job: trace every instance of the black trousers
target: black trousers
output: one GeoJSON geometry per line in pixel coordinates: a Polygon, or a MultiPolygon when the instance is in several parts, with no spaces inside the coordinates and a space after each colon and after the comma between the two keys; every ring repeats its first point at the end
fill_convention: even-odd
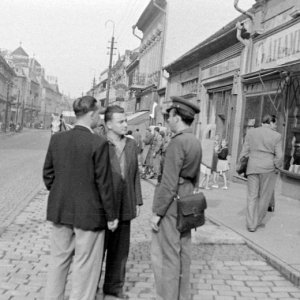
{"type": "Polygon", "coordinates": [[[106,254],[106,261],[105,278],[103,288],[103,293],[113,295],[123,291],[122,290],[125,282],[126,265],[129,253],[130,241],[130,221],[119,221],[118,228],[113,232],[106,230],[105,242],[106,254]]]}

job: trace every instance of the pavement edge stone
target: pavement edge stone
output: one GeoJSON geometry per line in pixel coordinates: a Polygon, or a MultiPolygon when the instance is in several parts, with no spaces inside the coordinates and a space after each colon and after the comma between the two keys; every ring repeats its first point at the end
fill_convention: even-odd
{"type": "Polygon", "coordinates": [[[5,219],[3,223],[0,227],[0,237],[2,234],[7,228],[15,219],[27,206],[34,198],[43,188],[43,184],[42,183],[38,183],[33,189],[33,190],[26,195],[23,201],[19,203],[19,204],[14,211],[9,214],[5,219]]]}
{"type": "Polygon", "coordinates": [[[226,227],[235,232],[241,236],[242,236],[245,241],[247,246],[258,254],[265,259],[268,263],[269,264],[282,274],[284,277],[297,286],[300,286],[300,272],[296,270],[286,263],[277,257],[261,247],[257,244],[251,241],[246,237],[240,233],[236,232],[234,229],[230,228],[221,222],[209,216],[206,217],[213,223],[221,225],[226,227]]]}

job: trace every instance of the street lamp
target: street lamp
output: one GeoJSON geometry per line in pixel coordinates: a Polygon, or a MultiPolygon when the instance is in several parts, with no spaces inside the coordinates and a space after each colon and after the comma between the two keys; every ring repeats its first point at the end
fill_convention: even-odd
{"type": "Polygon", "coordinates": [[[13,86],[13,83],[10,81],[8,81],[7,84],[7,95],[5,113],[5,121],[4,132],[6,132],[8,123],[8,107],[10,102],[9,99],[9,90],[10,86],[13,86]]]}

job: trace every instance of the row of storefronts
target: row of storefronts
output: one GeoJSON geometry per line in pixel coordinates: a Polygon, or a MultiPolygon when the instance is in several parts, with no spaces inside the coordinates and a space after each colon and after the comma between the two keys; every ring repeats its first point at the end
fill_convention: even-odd
{"type": "Polygon", "coordinates": [[[287,7],[274,0],[260,2],[251,9],[254,16],[259,15],[254,21],[243,15],[227,25],[215,34],[172,63],[165,67],[169,74],[166,100],[163,106],[168,106],[168,99],[174,95],[180,95],[190,101],[200,104],[201,112],[194,125],[195,134],[202,140],[205,164],[209,164],[210,156],[216,135],[227,140],[231,157],[231,177],[236,177],[235,169],[246,133],[249,128],[260,126],[262,117],[267,114],[276,115],[278,120],[278,130],[282,135],[282,140],[284,152],[284,163],[280,175],[282,183],[282,193],[286,195],[300,200],[300,33],[300,19],[296,13],[292,14],[297,6],[296,1],[287,3],[290,14],[286,13],[287,7]],[[265,29],[259,33],[253,33],[250,38],[238,39],[236,26],[238,22],[265,29]],[[278,18],[284,12],[285,18],[278,18]],[[272,22],[273,27],[268,23],[272,22]]]}
{"type": "MultiPolygon", "coordinates": [[[[238,17],[211,36],[175,60],[170,59],[177,56],[179,47],[173,47],[179,43],[184,47],[191,42],[189,35],[179,35],[182,23],[178,23],[176,16],[188,6],[183,6],[182,1],[151,0],[133,28],[133,34],[140,39],[140,47],[134,51],[134,59],[130,56],[123,73],[127,77],[122,81],[128,87],[126,97],[123,97],[125,110],[132,112],[129,122],[130,129],[142,128],[144,131],[149,125],[166,124],[167,118],[166,109],[170,104],[170,96],[180,96],[200,107],[201,111],[193,125],[194,132],[201,139],[203,147],[203,162],[207,165],[211,164],[215,137],[227,140],[230,154],[231,178],[236,177],[236,166],[246,133],[249,128],[260,126],[263,116],[267,114],[276,115],[278,119],[278,130],[282,135],[282,146],[284,150],[284,164],[280,173],[282,181],[282,192],[296,199],[300,193],[300,40],[300,7],[299,0],[257,0],[251,9],[238,17]]],[[[190,16],[195,24],[199,21],[197,13],[190,16]]],[[[199,5],[199,1],[193,0],[193,6],[199,5]]]]}

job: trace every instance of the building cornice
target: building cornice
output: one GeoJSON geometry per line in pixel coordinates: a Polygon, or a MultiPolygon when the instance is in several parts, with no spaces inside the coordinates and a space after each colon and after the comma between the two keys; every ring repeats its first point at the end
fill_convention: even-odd
{"type": "Polygon", "coordinates": [[[199,62],[204,59],[220,51],[220,49],[225,49],[237,43],[238,41],[236,37],[236,23],[245,20],[247,16],[241,15],[229,23],[224,27],[189,51],[180,57],[172,63],[164,67],[167,72],[171,74],[179,71],[182,69],[186,68],[195,63],[195,61],[199,62]]]}
{"type": "MultiPolygon", "coordinates": [[[[157,14],[161,12],[159,8],[154,4],[154,0],[151,0],[148,5],[143,12],[138,20],[136,24],[136,27],[143,32],[144,32],[145,29],[157,14]]],[[[163,8],[165,8],[167,3],[166,0],[156,0],[156,4],[163,8]]]]}

